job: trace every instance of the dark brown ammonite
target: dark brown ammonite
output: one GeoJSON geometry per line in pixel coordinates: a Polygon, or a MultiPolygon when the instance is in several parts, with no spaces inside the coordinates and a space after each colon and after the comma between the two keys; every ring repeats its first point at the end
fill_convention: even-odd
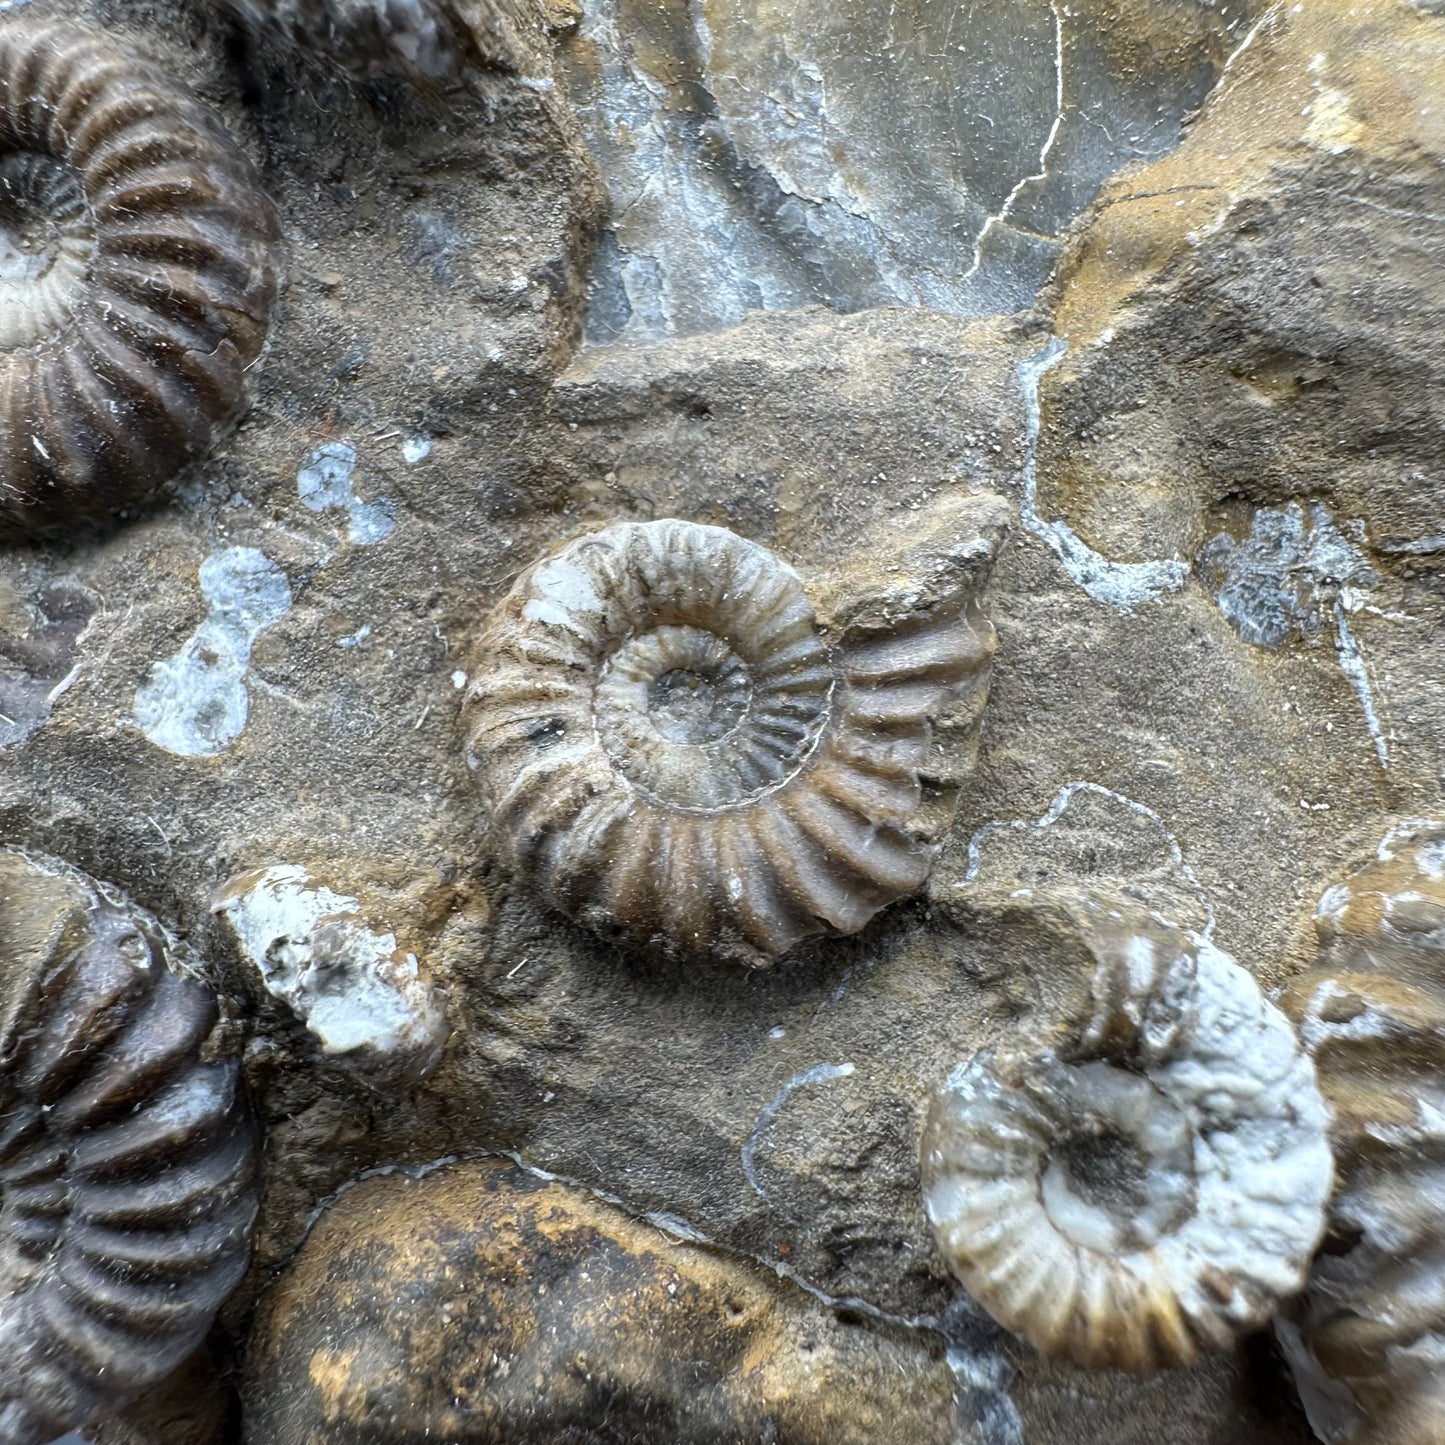
{"type": "Polygon", "coordinates": [[[186,88],[113,38],[69,25],[15,21],[0,27],[0,537],[61,531],[104,518],[144,499],[207,451],[217,431],[235,418],[244,404],[244,372],[262,349],[276,292],[277,220],[249,164],[217,119],[186,88]]]}
{"type": "Polygon", "coordinates": [[[173,966],[170,947],[153,920],[71,868],[12,849],[0,849],[0,1439],[7,1445],[45,1445],[69,1429],[105,1415],[169,1374],[199,1345],[246,1268],[259,1191],[258,1136],[239,1092],[238,1063],[218,1026],[218,1003],[208,987],[173,966]]]}

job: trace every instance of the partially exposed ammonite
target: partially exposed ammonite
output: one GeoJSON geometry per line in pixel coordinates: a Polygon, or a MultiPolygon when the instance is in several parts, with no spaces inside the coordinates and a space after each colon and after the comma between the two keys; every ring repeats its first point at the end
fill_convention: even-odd
{"type": "Polygon", "coordinates": [[[261,351],[276,293],[277,222],[248,162],[213,115],[184,87],[109,37],[67,25],[12,21],[0,27],[0,533],[48,532],[94,521],[141,501],[204,452],[244,405],[244,371],[261,351]]]}
{"type": "Polygon", "coordinates": [[[251,1117],[238,1097],[238,1066],[217,1029],[217,1002],[205,985],[170,966],[166,942],[154,922],[73,870],[8,849],[0,851],[0,1334],[0,1439],[7,1445],[44,1445],[68,1429],[117,1408],[173,1370],[199,1345],[246,1267],[258,1193],[258,1141],[251,1117]]]}
{"type": "Polygon", "coordinates": [[[1003,1325],[1024,1335],[1039,1351],[1084,1365],[1142,1372],[1187,1364],[1266,1321],[1279,1301],[1298,1290],[1323,1227],[1331,1174],[1324,1104],[1290,1025],[1239,965],[1207,943],[1192,941],[1121,895],[1061,893],[1048,897],[1016,895],[1017,906],[1036,903],[1035,923],[1064,941],[1065,955],[1092,976],[1086,1015],[1034,1049],[1025,1044],[980,1054],[954,1071],[935,1100],[923,1143],[924,1200],[944,1257],[974,1297],[1003,1325]]]}
{"type": "Polygon", "coordinates": [[[221,0],[250,27],[272,33],[304,47],[358,75],[373,76],[398,73],[429,84],[455,81],[469,62],[505,69],[515,68],[520,47],[515,32],[518,18],[508,14],[506,0],[221,0]]]}
{"type": "Polygon", "coordinates": [[[1280,997],[1314,1057],[1322,1089],[1335,1114],[1331,1136],[1340,1176],[1326,1235],[1295,1321],[1302,1343],[1337,1392],[1334,1400],[1301,1380],[1315,1429],[1323,1438],[1372,1445],[1416,1445],[1445,1440],[1445,823],[1407,825],[1384,840],[1377,860],[1322,896],[1317,919],[1321,948],[1318,967],[1292,981],[1280,997]]]}
{"type": "Polygon", "coordinates": [[[765,962],[812,933],[857,931],[883,906],[918,889],[936,851],[922,815],[934,719],[951,709],[977,720],[995,639],[967,588],[865,631],[856,627],[834,642],[822,630],[798,574],[772,552],[723,528],[669,520],[615,525],[564,546],[525,572],[491,618],[478,645],[466,717],[471,756],[520,873],[554,905],[594,927],[679,951],[765,962]]]}

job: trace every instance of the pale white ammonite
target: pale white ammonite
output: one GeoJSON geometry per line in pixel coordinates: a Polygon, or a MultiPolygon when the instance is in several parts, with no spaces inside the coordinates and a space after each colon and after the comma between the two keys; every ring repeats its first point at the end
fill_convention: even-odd
{"type": "Polygon", "coordinates": [[[1298,1025],[1333,1113],[1331,1134],[1340,1178],[1330,1209],[1328,1232],[1291,1325],[1312,1361],[1294,1357],[1312,1424],[1322,1439],[1366,1445],[1416,1445],[1445,1440],[1445,821],[1415,821],[1397,827],[1381,842],[1377,858],[1323,894],[1316,914],[1321,953],[1316,967],[1290,982],[1280,995],[1281,1006],[1298,1025]]]}
{"type": "Polygon", "coordinates": [[[1074,932],[1093,968],[1086,1017],[1057,1029],[1045,1048],[1016,1047],[981,1053],[952,1072],[936,1097],[922,1145],[925,1204],[941,1250],[952,1271],[991,1315],[1042,1351],[1085,1366],[1144,1372],[1185,1365],[1266,1321],[1280,1301],[1298,1291],[1322,1229],[1332,1175],[1325,1107],[1293,1030],[1244,969],[1216,948],[1181,934],[1121,895],[1099,893],[1048,904],[1052,928],[1074,932]]]}
{"type": "Polygon", "coordinates": [[[469,753],[517,870],[548,902],[594,927],[676,951],[767,963],[810,934],[857,931],[882,907],[917,890],[929,872],[937,844],[922,816],[934,719],[948,710],[976,720],[986,689],[995,636],[970,590],[940,596],[893,622],[831,638],[821,626],[798,573],[773,552],[724,528],[672,520],[617,524],[571,542],[525,571],[488,621],[478,642],[465,715],[469,753]]]}

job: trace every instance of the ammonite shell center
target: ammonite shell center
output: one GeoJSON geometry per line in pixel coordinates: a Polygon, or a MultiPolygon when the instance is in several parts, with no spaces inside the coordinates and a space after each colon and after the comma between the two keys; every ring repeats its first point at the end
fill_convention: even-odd
{"type": "Polygon", "coordinates": [[[744,660],[742,644],[693,624],[664,624],[628,636],[606,659],[594,690],[594,724],[613,766],[647,798],[680,809],[715,810],[743,805],[792,776],[805,760],[829,714],[832,679],[822,641],[811,638],[802,650],[810,663],[824,662],[825,667],[773,669],[744,660]]]}
{"type": "Polygon", "coordinates": [[[1183,1223],[1193,1208],[1192,1134],[1180,1110],[1146,1079],[1096,1061],[1068,1070],[1080,1111],[1071,1118],[1069,1130],[1051,1145],[1039,1181],[1041,1203],[1054,1226],[1078,1246],[1107,1253],[1149,1248],[1183,1223]]]}
{"type": "Polygon", "coordinates": [[[733,731],[745,714],[750,687],[739,663],[735,672],[741,679],[741,685],[735,685],[732,672],[709,675],[699,671],[681,668],[670,670],[652,682],[648,690],[649,713],[660,735],[675,742],[698,743],[713,741],[733,731]]]}
{"type": "Polygon", "coordinates": [[[0,158],[0,347],[12,349],[30,344],[62,328],[86,280],[97,243],[79,175],[69,166],[33,152],[16,152],[0,158]]]}
{"type": "Polygon", "coordinates": [[[661,627],[630,640],[612,657],[607,674],[615,691],[614,700],[623,705],[638,704],[660,736],[671,742],[700,745],[717,741],[733,732],[747,715],[753,691],[749,670],[726,640],[696,627],[661,627]]]}

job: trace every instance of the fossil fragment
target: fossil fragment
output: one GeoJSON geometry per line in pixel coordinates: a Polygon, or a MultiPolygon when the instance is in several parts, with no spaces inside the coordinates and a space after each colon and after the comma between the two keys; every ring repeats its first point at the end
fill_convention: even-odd
{"type": "Polygon", "coordinates": [[[946,1362],[914,1336],[850,1323],[773,1272],[677,1238],[578,1188],[530,1174],[505,1159],[451,1163],[415,1179],[403,1170],[362,1180],[325,1210],[295,1260],[263,1299],[252,1334],[243,1439],[251,1445],[651,1445],[880,1445],[953,1445],[953,1378],[946,1362]]]}
{"type": "Polygon", "coordinates": [[[1021,1333],[1040,1351],[1085,1365],[1143,1372],[1189,1363],[1266,1320],[1280,1300],[1299,1289],[1322,1227],[1331,1174],[1324,1105],[1290,1025],[1239,965],[1208,943],[1193,942],[1120,894],[1063,892],[1015,898],[1075,956],[1092,980],[1080,1017],[1045,1040],[980,1054],[954,1071],[936,1097],[922,1146],[926,1206],[944,1256],[971,1293],[1004,1325],[1021,1333]]]}
{"type": "Polygon", "coordinates": [[[953,709],[975,721],[986,689],[994,636],[969,587],[947,585],[868,626],[852,625],[834,645],[820,625],[799,574],[768,550],[723,528],[668,520],[619,524],[567,544],[522,574],[481,635],[466,714],[470,754],[520,873],[557,907],[594,927],[682,951],[768,961],[815,932],[856,932],[883,906],[916,890],[927,876],[935,848],[922,812],[934,720],[953,709]]]}
{"type": "Polygon", "coordinates": [[[359,901],[317,882],[299,865],[279,865],[243,874],[229,881],[215,898],[214,907],[228,922],[243,956],[249,961],[264,988],[303,1021],[327,1057],[376,1086],[422,1078],[437,1064],[450,1032],[440,995],[420,969],[416,955],[399,946],[394,932],[377,932],[363,915],[359,901]]]}
{"type": "Polygon", "coordinates": [[[70,25],[12,21],[0,27],[0,534],[56,531],[103,517],[145,498],[197,457],[244,405],[244,370],[260,353],[276,291],[277,219],[245,158],[215,118],[188,90],[115,40],[70,25]]]}
{"type": "Polygon", "coordinates": [[[508,13],[507,0],[222,0],[248,27],[273,33],[315,52],[362,76],[400,73],[431,84],[455,81],[469,62],[506,70],[517,69],[521,47],[518,36],[519,17],[508,13]]]}
{"type": "Polygon", "coordinates": [[[238,1097],[238,1067],[217,1034],[217,1003],[208,988],[172,967],[157,925],[74,871],[7,848],[0,851],[0,1112],[0,1437],[9,1445],[44,1445],[68,1429],[117,1408],[176,1368],[203,1340],[218,1309],[245,1271],[258,1191],[258,1152],[253,1123],[238,1097]]]}
{"type": "MultiPolygon", "coordinates": [[[[1340,1174],[1327,1234],[1296,1317],[1301,1340],[1329,1381],[1343,1391],[1338,1429],[1315,1422],[1324,1438],[1397,1445],[1445,1439],[1445,822],[1408,827],[1384,840],[1378,859],[1323,895],[1316,916],[1321,949],[1317,967],[1289,983],[1280,998],[1314,1057],[1322,1089],[1334,1112],[1332,1139],[1340,1174]]],[[[1315,1400],[1311,1418],[1331,1414],[1328,1404],[1315,1400]]]]}

